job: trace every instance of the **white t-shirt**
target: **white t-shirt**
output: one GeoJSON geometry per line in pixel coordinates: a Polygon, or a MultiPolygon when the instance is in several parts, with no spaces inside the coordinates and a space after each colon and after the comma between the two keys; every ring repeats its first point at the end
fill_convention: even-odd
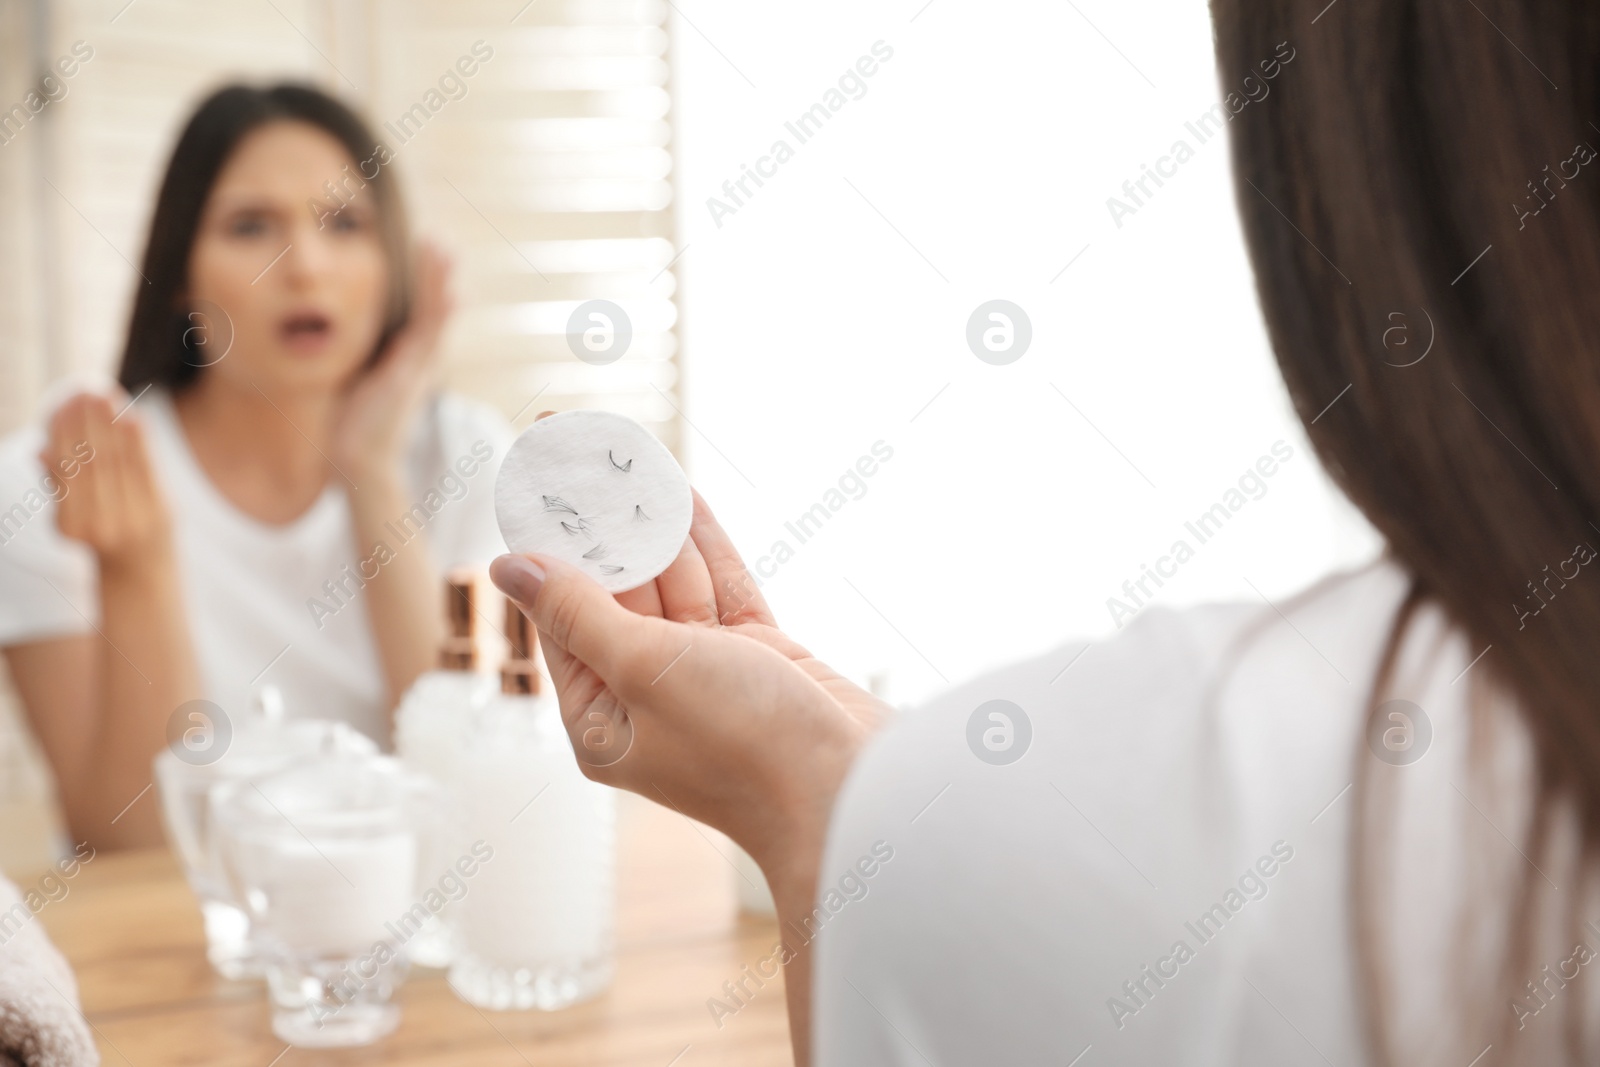
{"type": "MultiPolygon", "coordinates": [[[[357,547],[344,482],[336,477],[306,512],[286,525],[267,525],[243,513],[218,492],[191,452],[169,395],[157,387],[136,402],[147,428],[148,447],[172,517],[183,598],[205,697],[232,714],[246,709],[254,685],[278,685],[289,716],[343,719],[386,746],[389,741],[381,664],[361,591],[362,575],[374,576],[385,559],[370,546],[357,547]]],[[[416,421],[405,461],[405,476],[415,508],[390,520],[383,545],[397,555],[424,543],[435,567],[482,566],[504,550],[493,510],[493,481],[513,435],[509,424],[489,407],[443,392],[430,400],[416,421]]],[[[87,547],[62,537],[55,524],[55,505],[36,455],[44,442],[43,426],[32,426],[0,440],[0,647],[88,631],[99,622],[95,561],[87,547]]]]}
{"type": "MultiPolygon", "coordinates": [[[[1386,1007],[1399,1063],[1468,1064],[1493,1037],[1483,1027],[1510,1021],[1528,1048],[1558,1048],[1563,1023],[1530,996],[1519,1013],[1502,994],[1463,1009],[1452,982],[1496,977],[1511,890],[1526,875],[1570,890],[1574,872],[1526,848],[1530,744],[1504,702],[1467,700],[1485,664],[1437,610],[1422,610],[1409,633],[1389,695],[1414,701],[1428,721],[1401,705],[1375,741],[1366,740],[1365,712],[1377,665],[1408,579],[1393,563],[1380,563],[1281,603],[1148,612],[1107,643],[1067,647],[961,687],[888,725],[854,765],[835,807],[808,936],[816,936],[814,1030],[817,1067],[953,1064],[1199,1065],[1364,1064],[1349,889],[1355,760],[1369,761],[1377,815],[1394,833],[1380,853],[1394,868],[1375,893],[1384,927],[1380,957],[1392,977],[1386,1007]],[[991,719],[988,700],[1013,701],[1032,727],[1023,757],[1005,766],[984,761],[1024,747],[1019,715],[991,719]],[[1468,769],[1469,708],[1488,707],[1479,735],[1492,755],[1481,772],[1468,769]],[[1491,907],[1476,913],[1461,888],[1469,883],[1487,892],[1491,907]]],[[[1538,942],[1526,978],[1542,982],[1546,964],[1569,977],[1600,955],[1600,923],[1581,931],[1587,952],[1578,954],[1565,927],[1538,942]]],[[[1571,989],[1547,993],[1551,1005],[1571,1006],[1571,989]]],[[[1558,819],[1557,841],[1572,841],[1570,819],[1558,819]]],[[[1592,900],[1579,917],[1600,919],[1592,900]]]]}

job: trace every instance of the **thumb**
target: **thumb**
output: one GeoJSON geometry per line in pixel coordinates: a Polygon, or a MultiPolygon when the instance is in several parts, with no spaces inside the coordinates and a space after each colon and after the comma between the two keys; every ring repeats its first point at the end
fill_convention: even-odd
{"type": "Polygon", "coordinates": [[[582,572],[552,557],[508,554],[499,557],[492,562],[489,575],[498,587],[524,611],[551,646],[588,666],[608,684],[625,670],[625,661],[650,643],[647,620],[619,604],[611,594],[582,572]]]}

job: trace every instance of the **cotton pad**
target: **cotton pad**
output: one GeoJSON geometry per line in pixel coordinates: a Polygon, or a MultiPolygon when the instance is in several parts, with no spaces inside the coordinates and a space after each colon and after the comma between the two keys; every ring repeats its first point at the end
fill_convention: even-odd
{"type": "Polygon", "coordinates": [[[495,507],[502,534],[511,552],[547,554],[575,565],[613,593],[638,587],[658,576],[675,559],[689,534],[693,505],[688,478],[668,449],[640,424],[624,416],[596,409],[558,413],[538,420],[518,437],[502,462],[495,486],[495,507]]]}

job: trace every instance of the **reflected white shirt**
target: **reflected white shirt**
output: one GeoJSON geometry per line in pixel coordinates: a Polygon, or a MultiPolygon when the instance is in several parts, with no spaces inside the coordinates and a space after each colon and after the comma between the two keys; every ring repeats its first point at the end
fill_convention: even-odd
{"type": "MultiPolygon", "coordinates": [[[[206,698],[233,714],[247,707],[254,684],[277,684],[289,716],[346,720],[384,746],[389,743],[383,673],[360,582],[384,562],[371,545],[357,547],[345,483],[336,476],[308,510],[287,524],[265,524],[240,511],[214,486],[190,449],[168,393],[153,388],[137,401],[155,471],[172,517],[183,599],[206,698]]],[[[447,392],[430,399],[415,422],[403,469],[414,510],[389,521],[384,546],[396,554],[424,544],[435,567],[482,566],[505,549],[493,511],[493,480],[513,434],[509,425],[494,409],[447,392]]],[[[0,440],[0,523],[0,647],[90,631],[100,621],[95,560],[86,546],[62,537],[55,524],[55,503],[37,492],[44,472],[35,456],[44,442],[42,425],[34,425],[0,440]]]]}

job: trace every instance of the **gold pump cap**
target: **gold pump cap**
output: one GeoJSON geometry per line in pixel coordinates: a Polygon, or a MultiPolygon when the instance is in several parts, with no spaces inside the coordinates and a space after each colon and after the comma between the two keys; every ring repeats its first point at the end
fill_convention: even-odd
{"type": "Polygon", "coordinates": [[[478,661],[476,642],[476,583],[470,571],[456,570],[446,576],[444,592],[444,610],[446,634],[439,651],[439,667],[444,670],[473,671],[477,669],[478,661]]]}
{"type": "Polygon", "coordinates": [[[515,603],[508,598],[505,602],[505,632],[508,643],[507,654],[500,671],[502,694],[533,695],[540,692],[540,678],[532,657],[537,645],[537,635],[531,623],[515,603]]]}

